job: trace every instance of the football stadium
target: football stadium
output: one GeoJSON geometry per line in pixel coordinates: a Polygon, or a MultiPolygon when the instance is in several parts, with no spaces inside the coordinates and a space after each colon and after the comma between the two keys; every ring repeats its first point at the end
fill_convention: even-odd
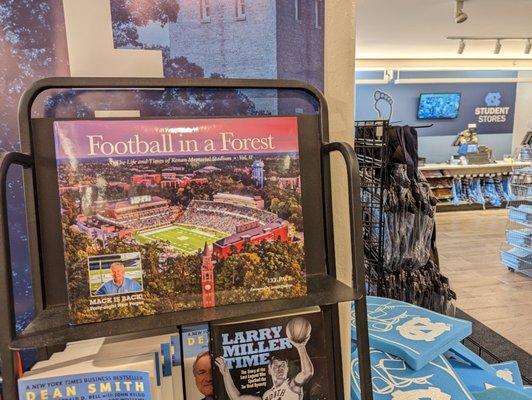
{"type": "Polygon", "coordinates": [[[140,230],[134,235],[135,239],[142,243],[156,240],[168,243],[179,252],[186,254],[192,254],[203,248],[205,243],[214,244],[215,252],[222,256],[228,255],[232,246],[241,247],[245,241],[255,242],[269,238],[278,238],[286,240],[288,224],[273,213],[256,208],[218,201],[193,200],[184,212],[173,224],[140,230]]]}
{"type": "Polygon", "coordinates": [[[185,209],[170,205],[168,200],[155,196],[138,196],[127,199],[101,202],[95,209],[96,215],[89,218],[83,215],[78,216],[77,223],[78,228],[94,239],[98,239],[105,243],[107,239],[114,236],[121,237],[131,236],[140,243],[148,243],[152,241],[160,241],[168,244],[176,251],[183,254],[193,254],[204,248],[205,244],[214,245],[214,253],[220,257],[226,257],[235,248],[240,250],[246,242],[257,243],[263,240],[288,240],[288,222],[281,219],[275,214],[265,210],[262,199],[224,193],[214,195],[214,201],[206,200],[192,200],[185,209]]]}
{"type": "Polygon", "coordinates": [[[205,227],[201,227],[182,224],[177,224],[160,228],[147,230],[138,232],[134,235],[135,239],[142,243],[147,243],[154,240],[166,242],[178,251],[185,254],[192,254],[196,252],[204,246],[206,241],[209,245],[220,239],[227,237],[228,233],[221,232],[216,230],[205,227]]]}

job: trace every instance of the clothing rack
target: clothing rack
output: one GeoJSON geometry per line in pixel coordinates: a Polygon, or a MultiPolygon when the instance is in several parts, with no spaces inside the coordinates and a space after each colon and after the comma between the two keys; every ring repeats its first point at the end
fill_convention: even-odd
{"type": "MultiPolygon", "coordinates": [[[[445,313],[451,305],[447,302],[455,296],[448,286],[448,280],[439,271],[436,248],[434,244],[435,236],[434,230],[423,246],[425,257],[429,254],[427,263],[424,257],[418,258],[414,257],[414,265],[411,258],[405,257],[404,262],[390,264],[390,248],[392,241],[389,223],[398,215],[389,209],[390,205],[391,187],[397,187],[397,178],[394,174],[403,169],[404,176],[403,183],[410,181],[409,191],[417,190],[416,195],[425,194],[421,203],[417,203],[418,211],[402,210],[417,218],[426,218],[423,227],[432,220],[436,202],[431,194],[427,181],[421,181],[417,169],[417,151],[413,160],[408,161],[409,177],[406,177],[407,165],[402,165],[397,160],[398,139],[396,135],[389,136],[396,127],[391,126],[388,121],[378,120],[355,121],[356,134],[354,139],[355,149],[359,162],[361,181],[361,200],[364,230],[363,234],[368,294],[392,298],[409,302],[445,313]],[[437,297],[440,301],[432,300],[437,297]]],[[[420,199],[410,201],[415,203],[420,199]]],[[[407,246],[406,250],[413,251],[407,246]]]]}
{"type": "Polygon", "coordinates": [[[368,137],[355,137],[355,149],[358,158],[361,183],[361,200],[363,224],[363,236],[365,256],[366,278],[368,285],[368,294],[378,294],[378,284],[383,278],[383,266],[384,226],[383,213],[374,211],[383,209],[384,196],[383,192],[387,178],[386,171],[389,157],[387,139],[388,120],[365,120],[355,122],[355,128],[368,130],[368,137]],[[372,134],[373,129],[376,134],[372,134]]]}
{"type": "MultiPolygon", "coordinates": [[[[412,126],[410,127],[417,129],[429,128],[434,126],[434,124],[433,123],[426,125],[422,125],[412,126]]],[[[392,125],[394,125],[399,123],[403,121],[394,121],[387,124],[392,125]]],[[[368,122],[367,120],[366,122],[368,122]]]]}

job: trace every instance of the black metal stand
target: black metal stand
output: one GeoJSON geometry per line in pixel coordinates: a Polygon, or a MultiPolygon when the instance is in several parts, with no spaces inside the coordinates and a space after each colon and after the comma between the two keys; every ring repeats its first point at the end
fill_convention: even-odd
{"type": "Polygon", "coordinates": [[[384,190],[388,177],[387,172],[389,160],[389,148],[387,144],[387,137],[388,121],[368,121],[355,121],[355,128],[361,135],[355,134],[355,149],[359,164],[361,187],[361,203],[363,223],[363,239],[366,270],[366,276],[369,286],[369,293],[375,295],[383,295],[379,289],[384,278],[383,264],[384,238],[384,215],[382,211],[384,202],[384,190]]]}
{"type": "Polygon", "coordinates": [[[352,147],[345,143],[328,143],[328,114],[326,101],[318,90],[302,82],[272,80],[114,78],[48,78],[37,82],[23,94],[19,107],[19,126],[23,153],[4,153],[0,161],[0,184],[2,207],[0,218],[2,241],[0,248],[0,312],[1,333],[0,337],[3,383],[3,399],[17,399],[14,351],[34,347],[42,349],[72,341],[234,317],[241,317],[308,306],[320,306],[324,312],[326,335],[332,341],[326,345],[331,357],[332,392],[336,399],[343,399],[344,393],[337,303],[355,300],[361,383],[363,400],[372,400],[372,394],[365,293],[359,170],[356,155],[352,147]],[[51,184],[53,176],[49,161],[53,148],[51,140],[44,137],[39,121],[31,118],[32,107],[38,95],[50,89],[93,89],[97,88],[133,90],[137,88],[158,89],[264,89],[282,91],[299,91],[312,98],[317,104],[318,114],[312,118],[300,117],[300,130],[305,134],[300,153],[303,189],[310,189],[302,200],[312,209],[302,212],[311,217],[310,227],[305,226],[305,237],[312,246],[312,255],[319,255],[307,265],[308,295],[300,298],[248,303],[177,312],[76,326],[69,325],[62,253],[62,240],[60,235],[54,235],[48,222],[51,214],[57,209],[58,193],[51,184]],[[26,170],[24,177],[36,317],[23,332],[16,334],[6,197],[6,173],[12,164],[22,165],[26,170]],[[352,288],[336,279],[332,217],[329,153],[338,150],[346,162],[349,179],[350,222],[353,276],[352,288]]]}

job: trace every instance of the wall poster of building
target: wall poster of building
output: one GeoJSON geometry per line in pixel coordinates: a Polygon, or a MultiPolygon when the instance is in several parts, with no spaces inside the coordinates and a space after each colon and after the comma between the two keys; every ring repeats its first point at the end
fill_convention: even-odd
{"type": "Polygon", "coordinates": [[[246,118],[119,120],[65,120],[53,122],[61,207],[67,283],[72,322],[83,323],[234,303],[301,296],[306,294],[297,117],[252,117],[246,118]]]}

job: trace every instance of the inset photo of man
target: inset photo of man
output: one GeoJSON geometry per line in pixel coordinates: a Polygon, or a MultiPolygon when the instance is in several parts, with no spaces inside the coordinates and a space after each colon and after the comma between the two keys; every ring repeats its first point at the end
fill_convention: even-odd
{"type": "Polygon", "coordinates": [[[93,256],[88,258],[89,278],[91,292],[91,296],[101,296],[121,294],[143,292],[142,270],[140,253],[135,252],[129,253],[93,256]]]}

